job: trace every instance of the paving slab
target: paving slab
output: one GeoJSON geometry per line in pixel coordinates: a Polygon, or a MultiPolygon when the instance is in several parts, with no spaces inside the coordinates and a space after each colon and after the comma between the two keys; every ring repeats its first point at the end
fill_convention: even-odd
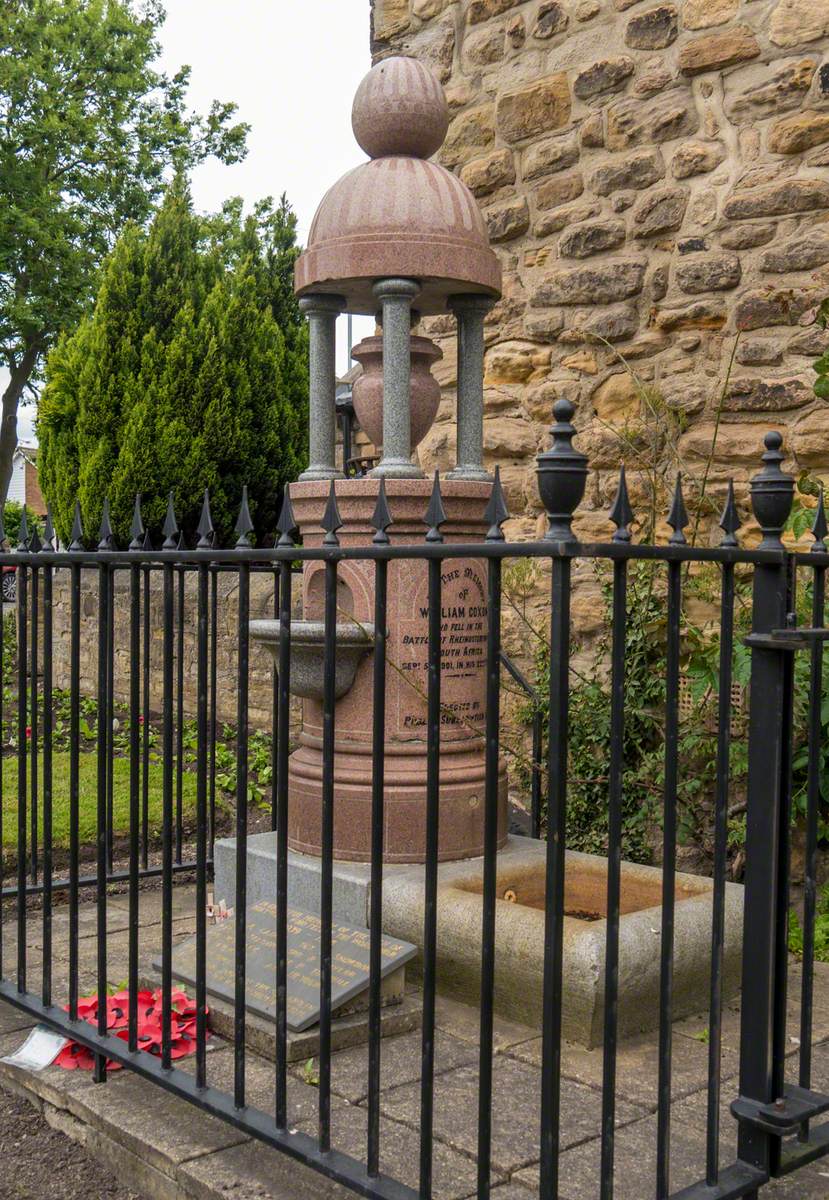
{"type": "MultiPolygon", "coordinates": [[[[419,1031],[381,1040],[381,1091],[420,1079],[422,1062],[422,1039],[419,1031]]],[[[332,1056],[332,1090],[354,1103],[362,1101],[368,1095],[368,1046],[360,1046],[339,1052],[332,1056]]],[[[477,1061],[477,1048],[438,1029],[435,1040],[436,1076],[477,1061]]],[[[302,1078],[302,1068],[296,1067],[292,1072],[302,1078]]]]}
{"type": "Polygon", "coordinates": [[[37,1023],[34,1019],[12,1005],[0,1001],[0,1036],[12,1033],[21,1030],[27,1030],[37,1023]]]}
{"type": "MultiPolygon", "coordinates": [[[[617,1059],[617,1095],[638,1105],[655,1108],[657,1101],[658,1063],[658,1042],[655,1035],[649,1034],[619,1042],[617,1059]]],[[[708,1045],[704,1037],[675,1036],[673,1040],[673,1098],[681,1098],[707,1086],[708,1072],[708,1045]]],[[[563,1042],[562,1049],[562,1076],[602,1091],[603,1077],[603,1052],[601,1048],[591,1050],[563,1042]]],[[[542,1039],[538,1038],[510,1047],[504,1052],[510,1056],[537,1066],[541,1065],[542,1039]]],[[[732,1047],[726,1047],[721,1054],[721,1080],[735,1079],[739,1068],[739,1055],[732,1047]]]]}
{"type": "MultiPolygon", "coordinates": [[[[381,1116],[380,1129],[381,1169],[408,1186],[417,1190],[419,1179],[420,1130],[381,1116]]],[[[461,1200],[475,1193],[477,1174],[476,1164],[473,1160],[440,1141],[435,1141],[433,1163],[433,1200],[461,1200]]],[[[365,1163],[366,1149],[367,1111],[364,1107],[340,1107],[334,1114],[332,1122],[332,1145],[337,1149],[365,1163]]],[[[304,1131],[315,1135],[317,1126],[308,1124],[303,1127],[304,1131]]],[[[504,1176],[496,1173],[495,1182],[504,1181],[504,1176]]]]}
{"type": "MultiPolygon", "coordinates": [[[[257,1055],[248,1053],[245,1062],[245,1099],[248,1106],[259,1110],[270,1116],[275,1115],[275,1069],[273,1063],[257,1055]]],[[[291,1124],[315,1118],[318,1111],[319,1095],[318,1088],[289,1075],[287,1085],[288,1115],[291,1124]]],[[[234,1095],[235,1061],[232,1047],[223,1044],[218,1048],[209,1052],[206,1057],[207,1086],[213,1087],[230,1096],[234,1095]]],[[[178,1065],[188,1074],[195,1074],[195,1056],[179,1060],[178,1065]]]]}
{"type": "MultiPolygon", "coordinates": [[[[540,1158],[540,1111],[541,1073],[539,1069],[511,1058],[497,1056],[494,1061],[492,1106],[493,1120],[492,1162],[495,1169],[508,1175],[540,1158]]],[[[462,1067],[437,1078],[435,1089],[435,1137],[474,1158],[477,1152],[478,1072],[476,1067],[462,1067]]],[[[571,1081],[562,1081],[562,1146],[567,1147],[599,1134],[601,1119],[601,1097],[595,1090],[571,1081]]],[[[416,1127],[420,1109],[420,1090],[418,1082],[395,1088],[381,1096],[381,1110],[386,1115],[416,1127]]],[[[622,1122],[634,1120],[643,1113],[643,1109],[622,1100],[617,1108],[617,1119],[622,1122]]]]}
{"type": "MultiPolygon", "coordinates": [[[[480,1034],[480,1017],[478,1008],[446,996],[438,995],[436,999],[436,1027],[460,1040],[478,1045],[480,1034]]],[[[493,1047],[496,1052],[526,1041],[540,1034],[540,1029],[511,1021],[496,1014],[493,1021],[493,1047]]]]}
{"type": "MultiPolygon", "coordinates": [[[[655,1194],[655,1171],[657,1136],[657,1116],[651,1114],[618,1130],[616,1134],[615,1155],[616,1166],[614,1200],[638,1200],[655,1194]]],[[[673,1105],[671,1115],[671,1191],[676,1191],[704,1178],[705,1170],[707,1102],[705,1093],[699,1092],[673,1105]]],[[[601,1145],[599,1137],[566,1151],[560,1158],[561,1200],[595,1200],[601,1145]]],[[[825,1200],[829,1192],[826,1179],[820,1176],[829,1166],[805,1168],[789,1180],[775,1182],[762,1190],[761,1198],[771,1200],[825,1200]],[[819,1183],[823,1190],[808,1190],[819,1183]],[[793,1187],[791,1191],[776,1190],[793,1187]]],[[[721,1168],[732,1164],[736,1157],[737,1124],[729,1110],[731,1095],[724,1095],[719,1117],[721,1168]]],[[[821,1087],[829,1070],[829,1049],[821,1046],[815,1051],[815,1085],[821,1087]]],[[[539,1169],[535,1166],[517,1173],[516,1181],[537,1189],[539,1169]]]]}
{"type": "MultiPolygon", "coordinates": [[[[829,1039],[829,963],[816,962],[814,973],[812,1041],[819,1042],[829,1039]]],[[[796,1052],[800,1044],[800,1029],[802,965],[791,958],[789,968],[787,998],[787,1025],[788,1053],[796,1052]]],[[[733,1001],[725,1007],[723,1014],[723,1045],[725,1049],[739,1052],[741,1022],[739,1001],[733,1001]]],[[[700,1014],[675,1023],[674,1032],[679,1036],[698,1037],[708,1031],[708,1014],[700,1014]]]]}
{"type": "Polygon", "coordinates": [[[119,1129],[119,1140],[130,1152],[145,1156],[151,1164],[162,1170],[197,1156],[238,1144],[248,1139],[240,1131],[167,1092],[156,1084],[123,1070],[110,1076],[107,1082],[69,1093],[69,1109],[75,1116],[107,1134],[119,1129]]]}
{"type": "Polygon", "coordinates": [[[355,1193],[281,1152],[260,1143],[248,1142],[182,1163],[176,1169],[176,1178],[192,1200],[219,1200],[220,1196],[232,1200],[353,1200],[355,1193]]]}

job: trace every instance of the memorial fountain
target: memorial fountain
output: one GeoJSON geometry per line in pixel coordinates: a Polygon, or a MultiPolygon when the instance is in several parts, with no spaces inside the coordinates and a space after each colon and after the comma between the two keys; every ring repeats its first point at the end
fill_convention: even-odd
{"type": "MultiPolygon", "coordinates": [[[[294,275],[296,291],[310,327],[310,463],[289,492],[294,521],[305,547],[322,547],[333,503],[340,547],[366,547],[376,535],[378,503],[388,516],[381,530],[392,546],[421,543],[432,486],[412,454],[435,418],[440,393],[429,369],[442,353],[428,338],[411,333],[420,316],[453,314],[457,327],[457,463],[440,481],[444,543],[480,543],[489,528],[483,516],[494,484],[483,462],[484,320],[500,294],[501,272],[476,201],[459,178],[431,160],[448,131],[448,110],[442,87],[426,66],[399,56],[378,62],[357,90],[352,113],[353,132],[369,159],[334,184],[320,204],[294,275]],[[335,325],[343,312],[375,315],[383,333],[354,347],[364,371],[354,388],[354,412],[381,455],[367,477],[346,478],[335,462],[335,325]]],[[[480,968],[484,818],[487,602],[485,561],[473,555],[446,560],[442,575],[438,983],[474,1001],[480,968]]],[[[428,595],[426,562],[394,557],[389,561],[386,643],[383,930],[391,936],[422,944],[426,828],[428,595]]],[[[337,567],[334,793],[334,910],[336,919],[365,929],[371,904],[369,863],[371,844],[374,562],[346,558],[337,567]]],[[[301,728],[288,770],[289,903],[318,912],[323,803],[323,671],[325,562],[304,561],[300,613],[291,620],[291,690],[302,699],[301,728]]],[[[507,836],[507,783],[503,762],[499,769],[495,1000],[501,1012],[533,1024],[540,1020],[544,941],[545,843],[507,836]]],[[[567,854],[565,917],[564,1036],[593,1045],[601,1025],[607,862],[594,856],[567,854]]],[[[657,1015],[660,871],[625,863],[622,872],[620,1031],[652,1027],[657,1015]]],[[[680,875],[677,879],[676,1017],[698,1010],[706,1000],[711,881],[680,875]]],[[[276,835],[261,833],[248,841],[247,892],[250,904],[275,901],[276,835]]],[[[742,889],[729,888],[727,899],[725,993],[736,988],[742,889]]],[[[230,839],[215,846],[216,894],[232,900],[235,890],[236,844],[230,839]]],[[[280,622],[253,621],[251,635],[279,656],[280,622]]],[[[561,413],[558,440],[572,458],[572,427],[561,413]]]]}

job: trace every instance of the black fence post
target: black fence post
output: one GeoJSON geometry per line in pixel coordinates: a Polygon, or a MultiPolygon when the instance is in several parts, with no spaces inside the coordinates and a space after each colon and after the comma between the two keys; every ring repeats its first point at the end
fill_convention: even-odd
{"type": "Polygon", "coordinates": [[[786,936],[785,921],[780,921],[781,847],[784,843],[783,822],[788,820],[787,722],[786,717],[790,650],[773,646],[772,632],[785,627],[787,615],[787,567],[781,535],[791,509],[794,486],[793,478],[780,469],[782,437],[776,431],[765,436],[764,468],[751,480],[752,509],[764,535],[760,549],[780,551],[780,561],[756,564],[754,572],[751,685],[746,833],[746,857],[740,1069],[740,1099],[733,1109],[740,1122],[738,1153],[740,1160],[770,1174],[775,1170],[779,1141],[749,1118],[754,1107],[776,1102],[775,1038],[776,998],[779,993],[780,939],[786,936]]]}

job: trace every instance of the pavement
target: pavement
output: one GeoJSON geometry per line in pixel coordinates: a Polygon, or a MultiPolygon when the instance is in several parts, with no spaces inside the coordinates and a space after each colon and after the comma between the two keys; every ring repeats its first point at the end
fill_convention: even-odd
{"type": "MultiPolygon", "coordinates": [[[[0,1085],[35,1104],[45,1123],[80,1143],[86,1153],[130,1191],[110,1193],[119,1200],[135,1195],[158,1200],[343,1200],[355,1194],[129,1072],[112,1073],[104,1085],[94,1085],[89,1074],[51,1068],[35,1074],[0,1063],[0,1085]]],[[[437,1013],[435,1104],[435,1200],[463,1200],[476,1194],[478,1015],[476,1009],[439,997],[437,1013]]],[[[538,1189],[541,1039],[538,1030],[496,1019],[493,1091],[493,1200],[528,1200],[538,1189]]],[[[615,1200],[639,1200],[655,1194],[657,1042],[650,1034],[623,1042],[619,1050],[618,1068],[615,1200]]],[[[559,1200],[596,1200],[600,1145],[602,1052],[562,1045],[562,1117],[559,1200]]],[[[703,1015],[674,1025],[671,1191],[694,1183],[704,1175],[708,1021],[703,1015]]],[[[385,1039],[382,1045],[381,1146],[383,1169],[416,1190],[418,1177],[420,1034],[413,1032],[385,1039]]],[[[365,1046],[335,1053],[332,1061],[333,1145],[360,1160],[365,1157],[367,1073],[365,1046]]],[[[736,1093],[739,1040],[739,1006],[734,1004],[725,1011],[722,1062],[721,1164],[734,1162],[737,1127],[727,1108],[736,1093]]],[[[814,1086],[829,1092],[829,965],[818,964],[815,987],[814,1086]]],[[[828,1158],[762,1189],[762,1200],[828,1200],[828,1158]]],[[[303,1063],[291,1068],[288,1094],[291,1128],[315,1135],[319,1093],[303,1063]]],[[[121,986],[126,975],[127,896],[113,895],[108,906],[110,983],[121,986]]],[[[141,958],[146,970],[160,947],[161,894],[156,890],[141,893],[141,958]]],[[[269,1059],[248,1055],[248,1103],[273,1114],[274,1068],[269,1059]]],[[[82,909],[79,941],[82,991],[95,991],[95,911],[91,904],[82,909]]],[[[18,1011],[0,1004],[0,1058],[19,1048],[32,1021],[18,1011]]],[[[232,1087],[233,1057],[231,1045],[214,1037],[208,1060],[208,1083],[225,1091],[232,1087]]],[[[54,996],[61,1003],[68,978],[65,909],[55,911],[54,996]]],[[[178,941],[195,931],[194,888],[181,884],[174,892],[174,937],[178,941]]],[[[792,962],[789,1010],[789,1078],[796,1076],[800,967],[792,962]]],[[[40,969],[39,917],[33,912],[30,931],[29,987],[38,988],[40,969]]],[[[14,925],[4,925],[4,962],[14,963],[14,925]]],[[[109,1196],[103,1188],[91,1187],[84,1194],[109,1196]]],[[[39,1139],[33,1134],[34,1154],[41,1155],[39,1139]]],[[[192,1060],[181,1060],[184,1070],[193,1070],[192,1060]]],[[[14,1101],[13,1121],[21,1119],[14,1101]]]]}

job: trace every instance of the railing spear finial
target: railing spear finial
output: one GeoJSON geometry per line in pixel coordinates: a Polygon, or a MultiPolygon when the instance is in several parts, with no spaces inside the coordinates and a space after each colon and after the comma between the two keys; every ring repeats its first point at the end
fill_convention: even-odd
{"type": "Polygon", "coordinates": [[[667,521],[673,532],[669,540],[670,544],[679,545],[688,544],[683,529],[690,523],[683,495],[681,472],[677,472],[675,487],[671,508],[668,516],[667,521]]]}
{"type": "Polygon", "coordinates": [[[629,543],[632,539],[630,526],[635,517],[630,502],[627,488],[625,467],[624,462],[621,466],[617,493],[609,515],[610,521],[617,526],[611,540],[618,543],[629,543]]]}
{"type": "Polygon", "coordinates": [[[740,528],[741,524],[735,501],[733,479],[729,479],[726,501],[719,523],[720,528],[725,532],[721,543],[722,547],[735,548],[739,545],[736,535],[740,528]]]}
{"type": "Polygon", "coordinates": [[[815,540],[811,550],[816,553],[823,552],[826,550],[826,537],[829,532],[829,525],[827,522],[824,499],[824,489],[821,484],[820,488],[818,505],[812,525],[811,532],[815,540]]]}
{"type": "Polygon", "coordinates": [[[501,527],[510,516],[504,495],[500,477],[500,465],[495,468],[495,476],[489,500],[484,513],[484,519],[489,527],[486,537],[486,541],[504,541],[504,535],[501,527]]]}

